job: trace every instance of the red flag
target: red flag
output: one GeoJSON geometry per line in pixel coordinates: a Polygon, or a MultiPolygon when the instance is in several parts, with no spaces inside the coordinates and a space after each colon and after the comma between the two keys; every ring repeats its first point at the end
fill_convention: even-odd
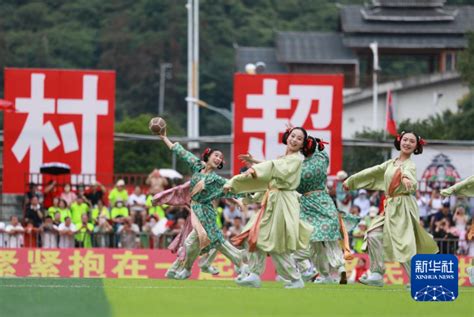
{"type": "Polygon", "coordinates": [[[14,110],[14,104],[11,102],[6,100],[0,99],[0,111],[13,112],[14,110]]]}
{"type": "Polygon", "coordinates": [[[386,112],[386,129],[388,133],[394,136],[398,135],[397,134],[397,127],[393,112],[392,94],[390,90],[388,91],[387,91],[386,112]]]}

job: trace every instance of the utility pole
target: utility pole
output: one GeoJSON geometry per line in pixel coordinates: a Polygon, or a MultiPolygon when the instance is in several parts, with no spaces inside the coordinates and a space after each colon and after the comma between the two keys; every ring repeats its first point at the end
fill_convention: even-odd
{"type": "Polygon", "coordinates": [[[160,74],[159,93],[158,114],[158,115],[163,116],[164,112],[165,89],[166,81],[169,75],[168,70],[172,69],[172,64],[168,63],[161,63],[160,66],[160,74]]]}

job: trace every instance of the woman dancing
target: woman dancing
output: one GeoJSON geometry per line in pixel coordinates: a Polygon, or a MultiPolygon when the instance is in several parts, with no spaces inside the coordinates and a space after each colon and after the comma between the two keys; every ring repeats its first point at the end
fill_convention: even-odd
{"type": "MultiPolygon", "coordinates": [[[[458,195],[470,197],[474,197],[474,175],[473,175],[458,183],[452,186],[441,191],[441,195],[446,197],[452,195],[458,195]]],[[[465,269],[469,277],[470,282],[474,287],[474,257],[471,261],[471,266],[465,269]]],[[[470,229],[467,235],[467,240],[474,240],[474,221],[471,221],[470,229]]]]}
{"type": "Polygon", "coordinates": [[[190,183],[192,215],[195,215],[198,221],[193,222],[193,230],[187,237],[184,243],[185,249],[185,257],[182,270],[174,275],[176,279],[186,279],[190,277],[192,265],[200,253],[207,253],[212,249],[217,249],[245,273],[247,267],[243,264],[241,251],[234,247],[229,242],[225,240],[221,231],[217,226],[216,221],[216,214],[211,201],[225,196],[223,189],[223,185],[228,181],[215,173],[215,169],[221,169],[224,164],[224,158],[222,152],[216,149],[207,148],[202,154],[202,160],[183,148],[179,143],[172,143],[167,136],[165,129],[160,136],[166,145],[181,159],[186,162],[193,172],[190,183]]]}
{"type": "Polygon", "coordinates": [[[303,163],[300,185],[298,186],[297,191],[302,194],[300,202],[301,206],[300,218],[314,227],[314,230],[311,236],[311,241],[309,252],[299,251],[295,252],[295,259],[300,260],[304,260],[309,256],[319,274],[314,282],[325,284],[334,282],[330,276],[330,267],[336,269],[340,276],[340,284],[347,284],[347,280],[344,257],[339,241],[341,238],[341,228],[339,218],[339,214],[333,201],[326,190],[327,172],[329,164],[329,158],[324,148],[324,143],[320,140],[309,136],[307,142],[308,146],[303,149],[303,153],[306,157],[303,163]]]}
{"type": "Polygon", "coordinates": [[[278,274],[289,281],[285,288],[304,288],[304,283],[293,259],[290,253],[307,248],[313,228],[301,220],[299,216],[300,210],[296,189],[299,185],[302,165],[302,160],[299,153],[305,147],[307,140],[307,132],[302,128],[298,127],[283,135],[283,143],[287,145],[285,155],[277,159],[263,162],[255,165],[250,168],[243,174],[235,176],[224,185],[225,190],[236,194],[241,193],[264,192],[257,195],[262,199],[262,208],[248,223],[241,234],[232,239],[234,244],[240,245],[246,242],[248,246],[250,274],[237,280],[238,285],[253,287],[261,287],[260,275],[264,272],[266,255],[270,254],[278,274]]]}
{"type": "Polygon", "coordinates": [[[415,165],[411,159],[412,154],[418,155],[423,152],[424,140],[414,132],[402,132],[394,141],[395,148],[400,152],[399,157],[387,161],[379,165],[364,170],[348,178],[343,185],[346,190],[362,189],[379,190],[385,190],[386,196],[384,214],[376,217],[366,233],[366,243],[370,260],[370,276],[359,279],[361,283],[373,286],[383,286],[383,275],[385,270],[384,261],[399,262],[404,266],[409,278],[411,274],[410,267],[411,258],[417,253],[433,254],[438,252],[437,244],[429,234],[419,225],[419,214],[418,207],[413,195],[416,191],[417,183],[415,165]]]}
{"type": "MultiPolygon", "coordinates": [[[[177,254],[177,258],[166,272],[165,277],[172,279],[176,278],[176,276],[183,268],[184,260],[186,259],[185,240],[192,231],[194,226],[199,226],[196,215],[192,215],[192,211],[190,206],[191,202],[190,189],[190,181],[183,184],[166,190],[156,194],[153,197],[153,205],[159,205],[182,206],[189,212],[184,225],[180,232],[169,245],[168,248],[171,252],[177,254]]],[[[213,275],[219,274],[219,270],[211,265],[217,254],[217,249],[211,249],[208,254],[203,254],[198,264],[202,272],[209,273],[213,275]]]]}

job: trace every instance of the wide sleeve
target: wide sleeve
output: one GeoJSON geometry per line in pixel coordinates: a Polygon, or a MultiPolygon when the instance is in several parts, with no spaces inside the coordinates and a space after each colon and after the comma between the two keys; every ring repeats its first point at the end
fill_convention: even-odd
{"type": "Polygon", "coordinates": [[[159,193],[155,194],[152,199],[153,205],[161,205],[165,204],[170,205],[189,205],[191,200],[190,191],[190,181],[183,184],[169,189],[159,193]]]}
{"type": "Polygon", "coordinates": [[[470,197],[474,197],[474,175],[452,186],[441,191],[442,196],[449,196],[454,194],[464,196],[470,197]]]}
{"type": "Polygon", "coordinates": [[[182,145],[178,143],[174,143],[174,144],[171,149],[177,156],[179,158],[185,162],[193,172],[194,173],[201,171],[204,167],[201,160],[189,151],[185,150],[183,146],[182,145]]]}
{"type": "Polygon", "coordinates": [[[412,191],[416,191],[418,183],[417,179],[416,178],[416,166],[411,160],[401,166],[402,179],[407,178],[411,181],[412,185],[412,191]]]}
{"type": "Polygon", "coordinates": [[[239,193],[244,193],[266,191],[268,188],[269,183],[272,178],[273,169],[274,165],[273,161],[266,161],[255,165],[251,168],[255,171],[254,175],[250,175],[240,174],[233,177],[224,185],[230,188],[230,192],[238,194],[239,193]]]}
{"type": "Polygon", "coordinates": [[[351,190],[365,188],[363,189],[376,190],[384,190],[384,174],[388,164],[393,160],[389,160],[379,165],[374,166],[363,170],[349,177],[345,182],[349,189],[351,190]]]}

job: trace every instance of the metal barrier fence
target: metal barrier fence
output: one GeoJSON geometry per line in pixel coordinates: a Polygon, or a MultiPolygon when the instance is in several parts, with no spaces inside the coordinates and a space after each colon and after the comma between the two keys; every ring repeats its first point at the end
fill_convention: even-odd
{"type": "MultiPolygon", "coordinates": [[[[177,234],[168,232],[158,236],[147,232],[142,232],[137,234],[133,232],[119,233],[114,232],[106,233],[77,233],[69,237],[55,233],[41,233],[35,230],[34,232],[17,234],[16,236],[7,236],[5,232],[3,240],[0,235],[0,248],[16,247],[63,248],[114,248],[137,249],[166,249],[176,235],[177,234]]],[[[441,254],[450,254],[463,255],[459,243],[459,239],[435,239],[438,245],[441,254]]]]}

